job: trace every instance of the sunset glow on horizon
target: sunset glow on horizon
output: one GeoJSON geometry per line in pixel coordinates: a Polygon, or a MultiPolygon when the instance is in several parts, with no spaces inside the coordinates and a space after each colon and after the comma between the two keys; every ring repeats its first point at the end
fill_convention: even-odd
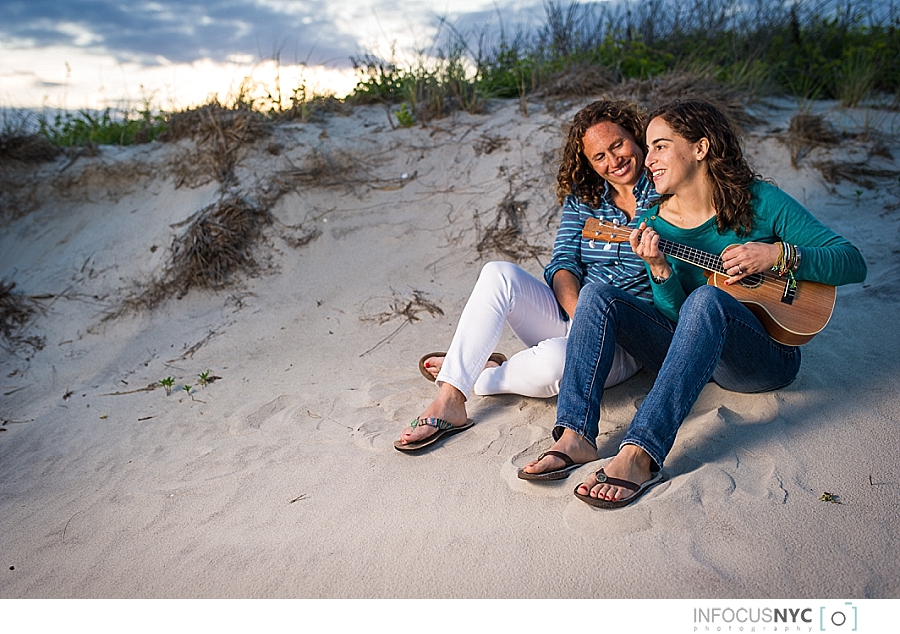
{"type": "Polygon", "coordinates": [[[226,103],[240,92],[257,98],[280,92],[282,103],[288,104],[294,90],[305,85],[307,95],[343,97],[352,92],[360,78],[353,68],[350,58],[372,53],[386,60],[404,62],[426,58],[444,17],[462,31],[505,21],[509,24],[530,11],[542,12],[540,0],[530,3],[468,0],[451,2],[400,2],[352,0],[337,4],[319,0],[296,2],[281,0],[239,0],[223,6],[194,0],[163,0],[120,3],[112,0],[31,3],[26,0],[0,1],[0,108],[53,109],[69,110],[110,108],[127,111],[146,108],[173,111],[217,100],[226,103]]]}

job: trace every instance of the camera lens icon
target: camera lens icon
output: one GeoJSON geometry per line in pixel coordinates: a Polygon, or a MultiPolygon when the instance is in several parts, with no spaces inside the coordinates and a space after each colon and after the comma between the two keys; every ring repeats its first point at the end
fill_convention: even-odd
{"type": "Polygon", "coordinates": [[[853,606],[851,602],[847,602],[845,605],[839,608],[828,608],[824,606],[820,607],[820,631],[857,631],[857,607],[853,606]]]}

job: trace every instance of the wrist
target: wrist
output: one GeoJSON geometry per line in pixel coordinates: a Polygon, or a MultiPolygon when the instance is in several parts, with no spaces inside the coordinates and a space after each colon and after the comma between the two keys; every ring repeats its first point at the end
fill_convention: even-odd
{"type": "Polygon", "coordinates": [[[665,266],[667,267],[661,267],[658,269],[651,267],[650,272],[650,276],[653,283],[658,284],[662,284],[671,276],[672,272],[671,267],[665,266]]]}

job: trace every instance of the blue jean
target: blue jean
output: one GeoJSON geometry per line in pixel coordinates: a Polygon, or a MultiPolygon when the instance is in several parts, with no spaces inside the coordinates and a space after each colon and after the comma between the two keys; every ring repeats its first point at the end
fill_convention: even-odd
{"type": "Polygon", "coordinates": [[[799,348],[780,344],[771,339],[757,318],[745,307],[725,292],[712,286],[703,286],[693,291],[682,306],[677,324],[667,318],[650,304],[610,285],[589,283],[582,289],[567,344],[565,369],[560,388],[557,419],[552,435],[558,440],[564,427],[578,433],[596,447],[605,378],[611,366],[616,343],[632,355],[638,363],[658,374],[653,386],[638,409],[622,442],[639,446],[647,452],[660,469],[673,444],[677,432],[710,378],[725,389],[747,393],[774,390],[790,384],[798,373],[801,361],[799,348]]]}

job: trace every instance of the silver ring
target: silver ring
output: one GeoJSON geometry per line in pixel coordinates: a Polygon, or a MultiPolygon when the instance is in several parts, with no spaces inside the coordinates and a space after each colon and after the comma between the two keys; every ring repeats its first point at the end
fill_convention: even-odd
{"type": "Polygon", "coordinates": [[[740,265],[737,265],[738,273],[739,275],[743,273],[740,265]]]}

